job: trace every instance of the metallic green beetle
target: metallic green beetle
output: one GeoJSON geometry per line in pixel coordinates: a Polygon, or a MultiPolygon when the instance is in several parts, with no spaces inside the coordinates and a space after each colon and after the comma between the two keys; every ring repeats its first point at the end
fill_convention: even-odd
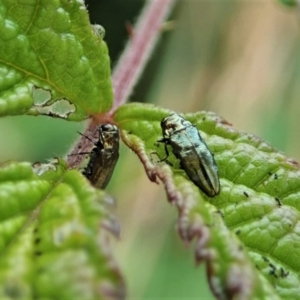
{"type": "Polygon", "coordinates": [[[157,141],[165,144],[166,157],[160,161],[166,160],[169,155],[167,145],[171,146],[174,154],[180,161],[180,165],[190,179],[197,186],[209,197],[213,197],[219,194],[220,190],[220,185],[217,165],[216,165],[213,154],[211,153],[196,127],[177,113],[174,113],[160,121],[163,134],[163,138],[157,141]]]}

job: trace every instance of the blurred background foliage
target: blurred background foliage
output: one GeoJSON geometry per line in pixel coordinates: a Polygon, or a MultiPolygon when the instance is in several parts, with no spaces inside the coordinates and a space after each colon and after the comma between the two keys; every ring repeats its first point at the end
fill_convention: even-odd
{"type": "MultiPolygon", "coordinates": [[[[149,102],[181,112],[191,112],[201,110],[212,110],[226,119],[237,129],[252,133],[262,138],[290,157],[300,160],[300,140],[298,133],[300,114],[300,48],[300,34],[299,11],[282,5],[274,0],[254,1],[216,1],[180,0],[177,4],[162,33],[160,42],[131,98],[131,101],[149,102]]],[[[205,266],[195,267],[192,247],[185,247],[175,232],[177,212],[168,204],[162,187],[149,182],[137,157],[122,146],[120,159],[108,190],[117,200],[116,214],[120,220],[122,228],[121,240],[113,242],[117,258],[127,280],[129,299],[214,299],[210,292],[205,276],[205,266]]],[[[0,132],[3,141],[0,145],[0,162],[10,160],[44,161],[54,156],[64,156],[77,137],[76,130],[82,130],[84,124],[75,123],[43,117],[4,117],[0,121],[0,132]]],[[[128,36],[125,24],[133,23],[143,5],[142,0],[88,0],[87,2],[92,24],[97,23],[104,26],[113,66],[121,53],[128,36]]]]}

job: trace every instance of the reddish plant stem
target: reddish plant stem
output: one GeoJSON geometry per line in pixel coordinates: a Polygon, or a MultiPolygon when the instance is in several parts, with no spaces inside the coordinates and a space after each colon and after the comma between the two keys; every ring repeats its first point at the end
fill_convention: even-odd
{"type": "Polygon", "coordinates": [[[114,104],[110,112],[112,114],[116,109],[118,107],[127,101],[148,61],[159,37],[161,32],[162,25],[168,15],[176,0],[148,0],[133,30],[133,36],[128,42],[124,51],[118,62],[117,66],[114,68],[112,77],[114,94],[114,104]]]}

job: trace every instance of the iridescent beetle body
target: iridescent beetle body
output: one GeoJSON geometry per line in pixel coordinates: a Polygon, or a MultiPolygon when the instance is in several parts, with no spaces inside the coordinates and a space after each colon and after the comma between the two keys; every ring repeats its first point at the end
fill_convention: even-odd
{"type": "Polygon", "coordinates": [[[157,141],[165,143],[166,157],[162,160],[166,160],[169,154],[168,152],[167,145],[171,146],[174,154],[180,161],[181,168],[185,171],[188,177],[209,197],[213,197],[219,194],[220,188],[218,169],[213,156],[200,134],[197,128],[177,113],[173,113],[161,121],[161,126],[163,133],[163,139],[157,141]]]}
{"type": "Polygon", "coordinates": [[[87,178],[88,178],[92,185],[97,188],[105,188],[110,180],[114,170],[116,164],[119,157],[119,133],[118,128],[114,125],[109,124],[99,125],[98,129],[99,136],[98,141],[94,144],[95,146],[90,154],[90,159],[87,166],[82,173],[87,178]]]}

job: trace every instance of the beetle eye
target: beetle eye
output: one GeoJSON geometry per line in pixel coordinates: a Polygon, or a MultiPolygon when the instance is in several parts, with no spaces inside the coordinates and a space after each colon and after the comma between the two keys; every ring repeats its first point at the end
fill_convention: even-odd
{"type": "Polygon", "coordinates": [[[104,131],[110,131],[111,125],[109,124],[103,124],[105,125],[101,125],[101,129],[104,131]]]}
{"type": "Polygon", "coordinates": [[[176,123],[172,123],[168,125],[168,128],[174,130],[176,130],[178,126],[177,125],[176,123]]]}
{"type": "Polygon", "coordinates": [[[115,125],[109,124],[102,124],[104,125],[100,125],[103,132],[110,132],[117,131],[117,127],[115,125]]]}

